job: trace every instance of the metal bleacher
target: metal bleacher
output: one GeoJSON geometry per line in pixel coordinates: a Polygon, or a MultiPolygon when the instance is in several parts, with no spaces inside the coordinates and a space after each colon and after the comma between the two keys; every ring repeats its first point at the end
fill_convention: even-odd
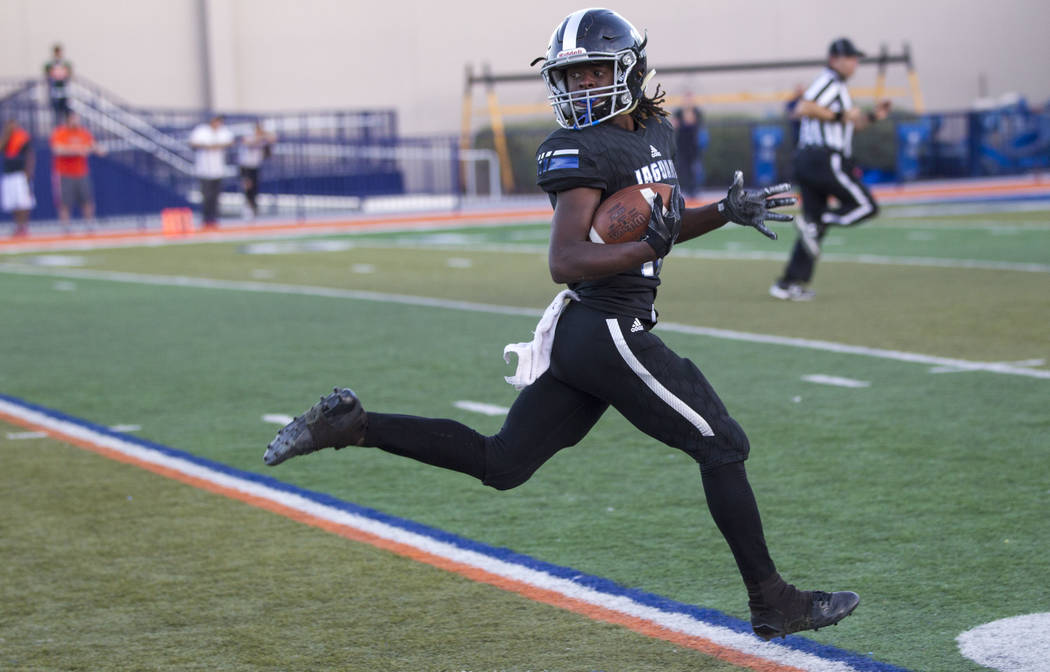
{"type": "MultiPolygon", "coordinates": [[[[461,150],[455,137],[404,138],[399,135],[396,110],[358,110],[226,115],[226,123],[236,137],[250,133],[258,119],[279,138],[260,173],[260,216],[295,218],[384,210],[450,209],[460,206],[464,199],[484,199],[500,196],[499,164],[492,150],[461,150]]],[[[70,84],[70,104],[107,153],[89,158],[99,219],[125,217],[150,218],[171,207],[194,207],[200,200],[198,181],[194,174],[194,154],[187,142],[191,130],[210,116],[204,110],[160,110],[139,108],[80,76],[70,84]]],[[[55,122],[43,82],[0,80],[0,118],[16,118],[32,135],[37,158],[34,185],[37,204],[32,220],[38,221],[56,218],[48,141],[55,122]]],[[[231,151],[221,204],[224,216],[241,216],[243,202],[231,151]]]]}

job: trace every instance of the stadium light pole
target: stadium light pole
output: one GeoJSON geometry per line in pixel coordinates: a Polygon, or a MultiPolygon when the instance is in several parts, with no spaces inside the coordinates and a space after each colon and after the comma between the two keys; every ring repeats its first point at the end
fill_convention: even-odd
{"type": "Polygon", "coordinates": [[[208,0],[197,0],[198,38],[198,45],[201,70],[201,89],[203,108],[209,111],[213,110],[212,77],[208,13],[208,0]]]}

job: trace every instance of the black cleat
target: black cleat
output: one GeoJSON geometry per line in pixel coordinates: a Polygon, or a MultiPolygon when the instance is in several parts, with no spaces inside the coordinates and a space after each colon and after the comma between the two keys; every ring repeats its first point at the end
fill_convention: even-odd
{"type": "Polygon", "coordinates": [[[348,388],[335,388],[332,394],[321,397],[320,401],[280,430],[274,440],[269,443],[263,459],[268,466],[275,466],[292,457],[311,453],[327,447],[340,448],[352,445],[362,445],[367,425],[367,416],[357,396],[348,388]]]}
{"type": "Polygon", "coordinates": [[[830,593],[815,591],[810,593],[811,599],[808,609],[801,609],[794,613],[789,613],[773,608],[764,608],[752,609],[751,620],[754,633],[766,641],[777,637],[784,637],[788,634],[808,630],[815,630],[836,624],[854,611],[860,600],[858,594],[848,591],[830,593]]]}

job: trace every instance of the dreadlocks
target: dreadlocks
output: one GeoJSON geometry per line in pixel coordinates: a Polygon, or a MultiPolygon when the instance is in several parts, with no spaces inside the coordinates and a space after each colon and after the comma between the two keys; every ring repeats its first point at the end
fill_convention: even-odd
{"type": "Polygon", "coordinates": [[[662,107],[664,101],[665,93],[658,84],[652,98],[641,95],[637,104],[630,114],[633,120],[637,123],[641,123],[648,119],[656,117],[666,117],[670,113],[662,107]]]}

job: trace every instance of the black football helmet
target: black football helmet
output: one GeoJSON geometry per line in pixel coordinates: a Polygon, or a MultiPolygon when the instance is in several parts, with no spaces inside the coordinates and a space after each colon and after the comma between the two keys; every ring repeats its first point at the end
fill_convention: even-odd
{"type": "Polygon", "coordinates": [[[560,126],[569,129],[577,129],[598,124],[614,116],[632,111],[638,103],[653,72],[647,70],[646,39],[624,18],[612,10],[594,8],[575,11],[558,24],[551,37],[545,58],[540,72],[549,91],[548,98],[560,126]],[[613,85],[569,93],[565,67],[591,61],[607,62],[613,66],[613,85]]]}

